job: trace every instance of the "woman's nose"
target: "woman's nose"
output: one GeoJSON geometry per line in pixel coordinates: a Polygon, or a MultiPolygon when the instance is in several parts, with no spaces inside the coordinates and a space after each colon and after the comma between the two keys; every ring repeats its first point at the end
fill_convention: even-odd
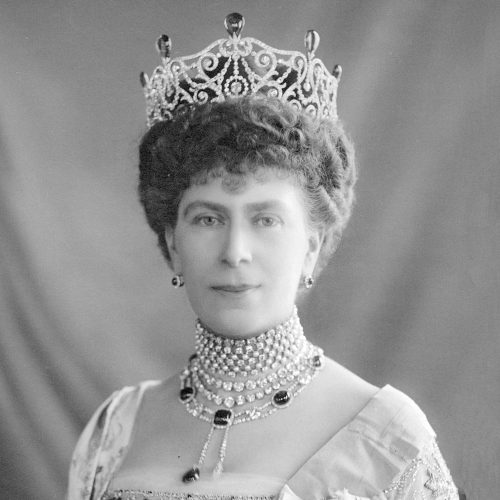
{"type": "Polygon", "coordinates": [[[250,240],[250,236],[243,226],[237,224],[231,224],[227,229],[225,236],[225,239],[221,254],[221,261],[231,267],[236,267],[242,263],[247,262],[251,262],[252,258],[252,254],[250,240]]]}

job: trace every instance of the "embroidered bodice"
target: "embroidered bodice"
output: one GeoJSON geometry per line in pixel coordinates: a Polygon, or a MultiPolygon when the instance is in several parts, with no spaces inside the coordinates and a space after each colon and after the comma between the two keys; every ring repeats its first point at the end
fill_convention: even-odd
{"type": "Polygon", "coordinates": [[[215,500],[236,499],[289,500],[391,500],[419,499],[428,500],[458,500],[458,493],[436,443],[435,434],[422,411],[409,397],[388,385],[379,390],[361,411],[307,460],[293,476],[285,480],[269,477],[252,477],[244,474],[226,475],[223,481],[207,481],[206,486],[197,482],[195,490],[190,491],[190,485],[179,484],[178,473],[164,473],[165,480],[161,485],[149,480],[147,472],[135,477],[120,475],[120,466],[126,453],[138,409],[145,391],[160,382],[148,381],[133,387],[127,387],[113,394],[96,412],[82,434],[75,450],[70,470],[67,500],[164,500],[168,499],[215,500]]]}
{"type": "MultiPolygon", "coordinates": [[[[145,471],[138,474],[127,473],[123,475],[119,474],[112,480],[104,497],[105,500],[112,500],[119,498],[128,500],[132,498],[141,499],[146,498],[150,499],[193,498],[192,490],[192,484],[186,485],[180,483],[179,478],[182,477],[183,467],[171,468],[161,471],[166,480],[159,485],[156,478],[162,476],[156,471],[145,471]],[[155,484],[155,490],[151,491],[151,484],[155,484]]],[[[205,479],[202,476],[196,485],[197,493],[194,498],[240,498],[248,500],[248,485],[251,485],[252,492],[251,499],[274,500],[286,482],[286,480],[269,476],[226,472],[217,479],[216,484],[211,478],[205,479]]]]}

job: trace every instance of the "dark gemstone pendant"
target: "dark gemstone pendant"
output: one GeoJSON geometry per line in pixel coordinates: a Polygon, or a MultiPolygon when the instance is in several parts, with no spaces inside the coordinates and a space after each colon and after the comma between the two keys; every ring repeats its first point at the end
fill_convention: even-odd
{"type": "Polygon", "coordinates": [[[280,408],[284,408],[288,406],[291,402],[292,398],[290,394],[287,390],[281,390],[277,392],[276,392],[273,397],[272,399],[272,403],[275,407],[280,408]]]}
{"type": "Polygon", "coordinates": [[[312,366],[316,368],[320,368],[322,365],[322,359],[320,355],[314,355],[311,359],[312,366]]]}
{"type": "Polygon", "coordinates": [[[193,388],[188,386],[181,389],[179,393],[179,398],[182,403],[186,403],[190,401],[194,398],[195,394],[195,392],[193,388]]]}
{"type": "Polygon", "coordinates": [[[161,58],[169,58],[172,44],[170,39],[167,35],[163,34],[158,38],[157,43],[157,49],[160,54],[161,58]]]}
{"type": "Polygon", "coordinates": [[[245,23],[245,19],[241,14],[237,13],[232,13],[227,15],[224,22],[227,32],[228,30],[229,35],[239,37],[245,23]]]}
{"type": "Polygon", "coordinates": [[[219,428],[223,428],[231,424],[233,419],[233,413],[231,410],[227,409],[220,409],[215,412],[214,417],[213,423],[214,427],[219,428]]]}
{"type": "Polygon", "coordinates": [[[194,466],[184,474],[182,480],[184,483],[188,483],[193,482],[198,480],[200,476],[200,471],[198,467],[194,466]]]}

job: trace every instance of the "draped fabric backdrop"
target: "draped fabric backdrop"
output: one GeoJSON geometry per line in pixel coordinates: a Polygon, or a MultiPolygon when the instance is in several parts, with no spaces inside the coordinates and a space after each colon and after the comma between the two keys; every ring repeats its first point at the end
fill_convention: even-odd
{"type": "Polygon", "coordinates": [[[329,67],[339,62],[344,68],[339,97],[339,112],[355,141],[360,169],[357,207],[334,260],[300,309],[308,337],[324,347],[327,354],[377,385],[390,383],[406,392],[422,406],[438,434],[440,445],[456,480],[472,500],[499,498],[500,431],[499,304],[500,184],[499,153],[500,12],[496,1],[293,1],[53,0],[49,1],[3,0],[0,6],[0,409],[0,497],[12,499],[62,499],[70,456],[79,432],[99,403],[114,389],[146,379],[167,377],[182,366],[193,347],[193,317],[183,293],[169,287],[170,277],[136,199],[136,147],[145,128],[144,102],[138,76],[141,69],[150,73],[159,62],[153,43],[163,31],[172,37],[174,55],[192,53],[225,35],[224,16],[235,10],[246,16],[245,32],[278,47],[302,50],[304,32],[313,26],[322,35],[318,54],[329,67]]]}

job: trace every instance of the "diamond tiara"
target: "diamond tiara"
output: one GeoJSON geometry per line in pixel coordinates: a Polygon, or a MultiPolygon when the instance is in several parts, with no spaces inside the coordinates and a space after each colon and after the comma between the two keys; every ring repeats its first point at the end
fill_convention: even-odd
{"type": "Polygon", "coordinates": [[[245,22],[244,17],[236,12],[225,17],[225,26],[230,38],[217,40],[201,51],[189,56],[171,58],[171,39],[166,35],[160,36],[156,44],[162,61],[149,78],[144,72],[140,76],[146,100],[147,124],[149,128],[159,121],[170,120],[176,110],[184,106],[241,97],[256,94],[279,99],[308,114],[314,118],[337,120],[336,100],[338,83],[341,75],[341,67],[337,64],[330,74],[323,62],[314,56],[320,40],[319,34],[313,30],[306,31],[305,40],[306,54],[296,51],[287,51],[273,48],[254,38],[240,36],[245,22]]]}

